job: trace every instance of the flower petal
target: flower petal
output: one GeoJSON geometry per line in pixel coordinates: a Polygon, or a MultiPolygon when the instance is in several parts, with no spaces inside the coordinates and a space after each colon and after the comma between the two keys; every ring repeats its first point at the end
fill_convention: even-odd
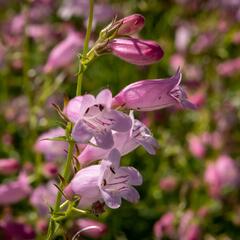
{"type": "Polygon", "coordinates": [[[88,129],[82,120],[81,118],[75,125],[72,131],[72,136],[75,141],[81,143],[85,143],[89,141],[92,137],[93,136],[91,132],[88,129]]]}
{"type": "Polygon", "coordinates": [[[95,97],[89,94],[87,94],[83,96],[82,99],[81,107],[79,111],[79,117],[82,118],[86,112],[88,108],[89,108],[95,104],[96,104],[96,102],[95,97]]]}
{"type": "Polygon", "coordinates": [[[120,207],[121,203],[121,199],[120,195],[116,192],[109,192],[102,190],[101,189],[101,193],[104,200],[106,204],[109,208],[115,209],[120,207]]]}
{"type": "Polygon", "coordinates": [[[66,108],[66,112],[67,116],[71,122],[75,123],[79,119],[80,115],[79,115],[82,104],[83,97],[82,96],[78,96],[70,100],[66,108]]]}
{"type": "Polygon", "coordinates": [[[113,167],[116,169],[118,169],[119,168],[121,155],[119,151],[115,148],[113,149],[112,149],[108,156],[108,161],[110,161],[111,162],[113,167]]]}
{"type": "Polygon", "coordinates": [[[137,203],[139,201],[140,197],[140,196],[137,190],[133,187],[129,186],[129,188],[127,188],[121,191],[121,197],[128,201],[132,203],[137,203]]]}
{"type": "Polygon", "coordinates": [[[110,90],[109,89],[105,89],[103,90],[98,94],[96,98],[96,102],[97,104],[101,104],[106,106],[106,108],[110,109],[112,102],[112,94],[110,90]]]}
{"type": "Polygon", "coordinates": [[[111,130],[106,130],[106,129],[104,130],[96,133],[94,134],[93,132],[96,142],[97,146],[104,149],[108,149],[112,147],[113,147],[114,143],[112,134],[111,130]]]}
{"type": "Polygon", "coordinates": [[[158,142],[152,137],[150,137],[144,140],[138,140],[138,141],[144,148],[149,154],[154,155],[156,154],[156,148],[158,148],[159,147],[158,142]]]}
{"type": "Polygon", "coordinates": [[[141,185],[143,181],[142,177],[139,171],[133,167],[120,167],[117,172],[116,176],[114,177],[118,178],[122,176],[124,176],[128,175],[128,184],[138,186],[136,185],[141,185]]]}
{"type": "Polygon", "coordinates": [[[125,132],[129,130],[130,130],[131,126],[132,126],[132,122],[131,118],[127,115],[123,113],[118,111],[112,110],[113,111],[109,111],[105,113],[104,114],[104,118],[113,120],[112,123],[113,124],[111,128],[112,129],[121,132],[125,132]]]}

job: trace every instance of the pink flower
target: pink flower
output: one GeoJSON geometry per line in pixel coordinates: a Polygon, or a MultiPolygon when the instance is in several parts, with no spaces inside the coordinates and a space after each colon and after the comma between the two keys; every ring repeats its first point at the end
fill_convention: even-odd
{"type": "Polygon", "coordinates": [[[87,143],[93,136],[96,145],[102,148],[107,149],[112,147],[114,143],[113,141],[112,130],[120,132],[127,132],[131,127],[132,123],[130,118],[125,114],[115,110],[111,110],[112,94],[109,89],[105,89],[98,94],[96,98],[93,96],[88,94],[80,97],[76,97],[70,101],[66,109],[66,113],[69,119],[75,124],[72,131],[72,136],[75,141],[81,143],[87,143]]]}
{"type": "Polygon", "coordinates": [[[34,189],[33,193],[31,194],[30,203],[37,209],[39,214],[42,216],[46,216],[49,212],[49,206],[53,205],[54,204],[58,189],[54,186],[54,182],[50,181],[45,185],[41,185],[34,189]]]}
{"type": "Polygon", "coordinates": [[[76,221],[76,225],[81,229],[79,230],[83,230],[80,234],[91,238],[98,238],[102,237],[106,234],[107,230],[107,225],[98,221],[90,219],[84,218],[82,218],[76,221]],[[96,228],[85,230],[84,229],[91,226],[96,227],[96,228]]]}
{"type": "Polygon", "coordinates": [[[80,200],[79,207],[89,207],[94,203],[98,201],[104,201],[106,205],[110,208],[119,208],[121,204],[121,197],[135,204],[139,199],[139,194],[133,186],[142,185],[142,177],[136,169],[132,167],[120,167],[120,155],[119,150],[113,149],[110,153],[107,159],[103,160],[100,165],[94,165],[81,169],[75,176],[70,183],[65,189],[65,193],[70,199],[73,194],[80,196],[80,200]]]}
{"type": "Polygon", "coordinates": [[[81,153],[78,157],[80,164],[84,165],[88,165],[94,161],[106,158],[112,149],[115,148],[119,150],[122,156],[127,154],[135,149],[139,146],[143,146],[148,153],[154,155],[156,152],[155,148],[158,148],[158,142],[154,138],[150,130],[141,122],[137,120],[131,114],[132,122],[132,128],[128,132],[122,133],[118,132],[114,132],[113,134],[114,146],[110,149],[104,149],[91,145],[87,145],[85,149],[81,153]]]}
{"type": "Polygon", "coordinates": [[[56,137],[65,136],[65,132],[64,129],[60,128],[54,128],[56,129],[52,129],[47,132],[44,133],[39,136],[34,146],[34,150],[37,152],[44,154],[45,158],[48,160],[53,160],[57,158],[64,157],[66,154],[64,150],[67,149],[67,143],[65,142],[59,141],[47,140],[45,139],[50,139],[56,137]]]}
{"type": "Polygon", "coordinates": [[[118,20],[116,24],[121,23],[121,25],[118,30],[117,34],[120,35],[131,35],[138,32],[143,28],[145,20],[143,16],[139,14],[135,14],[128,16],[122,19],[118,20]]]}
{"type": "Polygon", "coordinates": [[[217,68],[217,72],[222,76],[231,76],[240,71],[240,57],[237,58],[228,60],[223,62],[219,64],[218,64],[217,68]]]}
{"type": "Polygon", "coordinates": [[[19,162],[15,159],[10,158],[8,159],[0,159],[0,174],[6,175],[14,173],[20,168],[20,166],[19,162]]]}
{"type": "Polygon", "coordinates": [[[137,65],[149,65],[154,63],[158,61],[162,58],[164,53],[163,52],[162,48],[156,42],[148,40],[143,40],[131,38],[116,38],[108,43],[107,48],[109,52],[127,62],[137,65]]]}
{"type": "Polygon", "coordinates": [[[174,235],[175,230],[174,227],[174,221],[175,217],[173,213],[169,212],[165,214],[154,224],[154,234],[155,236],[158,240],[163,239],[164,236],[173,237],[174,235]]]}
{"type": "Polygon", "coordinates": [[[187,99],[186,93],[184,91],[181,87],[180,84],[182,76],[181,72],[178,70],[176,74],[172,77],[167,79],[145,80],[140,81],[133,83],[129,85],[123,89],[114,97],[113,102],[113,106],[123,106],[127,108],[139,111],[151,111],[156,110],[174,105],[179,105],[186,108],[195,109],[195,106],[190,102],[187,99]]]}
{"type": "Polygon", "coordinates": [[[44,164],[43,167],[43,173],[46,177],[50,178],[55,177],[58,173],[58,168],[56,164],[52,162],[48,162],[44,164]]]}
{"type": "Polygon", "coordinates": [[[177,179],[173,176],[168,176],[166,177],[161,179],[159,183],[159,185],[161,189],[162,190],[168,192],[174,191],[177,185],[177,179]]]}
{"type": "Polygon", "coordinates": [[[222,155],[216,160],[218,161],[208,164],[207,168],[205,172],[204,179],[207,184],[208,185],[210,194],[214,197],[220,197],[223,192],[222,191],[227,188],[233,188],[239,185],[240,175],[239,170],[235,163],[233,159],[226,155],[222,155]]]}
{"type": "Polygon", "coordinates": [[[203,158],[205,155],[206,151],[206,147],[203,141],[201,136],[195,136],[193,135],[188,138],[188,144],[189,150],[192,154],[194,156],[198,158],[203,158]]]}
{"type": "Polygon", "coordinates": [[[53,48],[43,69],[45,73],[48,73],[60,68],[65,67],[72,63],[72,62],[77,56],[83,45],[83,40],[80,34],[76,32],[72,31],[71,31],[65,39],[53,48]]]}
{"type": "Polygon", "coordinates": [[[3,184],[0,185],[0,205],[7,205],[16,203],[27,197],[30,193],[31,192],[31,188],[29,184],[27,176],[23,173],[22,173],[17,180],[3,184]]]}

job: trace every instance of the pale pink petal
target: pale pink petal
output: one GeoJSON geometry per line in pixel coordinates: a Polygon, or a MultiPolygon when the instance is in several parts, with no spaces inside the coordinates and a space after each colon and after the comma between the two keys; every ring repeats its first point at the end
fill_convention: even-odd
{"type": "Polygon", "coordinates": [[[67,116],[71,122],[76,123],[80,116],[79,113],[80,115],[80,109],[81,111],[83,97],[82,96],[78,96],[70,100],[67,106],[66,111],[67,116]]]}
{"type": "Polygon", "coordinates": [[[104,130],[100,132],[96,132],[94,135],[96,142],[97,146],[104,149],[108,149],[112,147],[113,147],[114,144],[112,135],[111,130],[104,130]]]}
{"type": "Polygon", "coordinates": [[[117,173],[116,176],[117,177],[124,176],[128,175],[128,184],[138,186],[136,185],[141,185],[143,181],[142,177],[138,170],[133,167],[122,167],[120,168],[119,168],[117,173]]]}
{"type": "Polygon", "coordinates": [[[85,143],[89,141],[92,137],[93,136],[92,133],[91,133],[83,122],[81,118],[75,125],[72,131],[72,136],[75,141],[81,143],[85,143]]]}
{"type": "Polygon", "coordinates": [[[104,200],[104,201],[109,208],[115,209],[120,207],[121,203],[121,197],[120,195],[113,192],[109,192],[102,190],[101,191],[102,196],[104,200]]]}
{"type": "Polygon", "coordinates": [[[101,104],[106,106],[106,108],[110,109],[112,101],[112,94],[110,90],[109,89],[105,89],[103,90],[98,94],[96,98],[96,102],[97,104],[101,104]]]}
{"type": "Polygon", "coordinates": [[[140,197],[140,196],[137,190],[133,187],[129,186],[129,188],[127,188],[121,191],[121,197],[128,201],[132,203],[137,203],[139,201],[140,197]]]}

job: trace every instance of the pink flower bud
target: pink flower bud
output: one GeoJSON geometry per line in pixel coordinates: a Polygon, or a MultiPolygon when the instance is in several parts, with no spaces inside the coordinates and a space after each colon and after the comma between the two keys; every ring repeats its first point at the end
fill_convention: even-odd
{"type": "Polygon", "coordinates": [[[143,28],[145,19],[144,18],[142,15],[138,14],[133,14],[117,21],[116,24],[121,23],[121,25],[118,30],[117,34],[120,35],[131,35],[135,33],[140,31],[143,28]]]}
{"type": "Polygon", "coordinates": [[[83,230],[81,233],[80,235],[83,235],[87,237],[94,238],[98,238],[102,237],[106,234],[107,230],[107,226],[103,223],[90,219],[84,218],[80,218],[76,223],[80,230],[83,230]],[[96,228],[88,229],[84,230],[85,228],[91,227],[91,226],[96,228]]]}
{"type": "Polygon", "coordinates": [[[206,147],[201,138],[201,136],[200,136],[193,135],[188,138],[188,144],[189,150],[192,154],[194,156],[198,158],[203,158],[205,155],[206,151],[206,147]]]}
{"type": "Polygon", "coordinates": [[[149,65],[154,63],[158,61],[162,58],[164,53],[163,52],[162,48],[156,42],[148,40],[143,40],[131,38],[118,38],[109,42],[107,46],[108,50],[114,55],[132,64],[139,65],[149,65]]]}
{"type": "Polygon", "coordinates": [[[176,74],[170,78],[164,79],[144,80],[133,83],[129,85],[122,90],[113,98],[112,105],[115,107],[119,106],[123,106],[129,109],[140,111],[151,111],[175,105],[179,105],[186,108],[195,109],[195,106],[190,102],[187,99],[186,93],[184,91],[181,87],[180,84],[182,76],[181,72],[178,70],[176,74]]]}
{"type": "Polygon", "coordinates": [[[10,159],[0,159],[0,174],[7,175],[13,173],[14,173],[18,170],[20,166],[19,162],[15,159],[8,158],[10,159]]]}

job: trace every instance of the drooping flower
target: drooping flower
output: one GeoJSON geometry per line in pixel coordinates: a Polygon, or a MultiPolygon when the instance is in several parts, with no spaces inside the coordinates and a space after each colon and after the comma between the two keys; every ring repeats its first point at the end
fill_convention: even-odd
{"type": "Polygon", "coordinates": [[[45,65],[43,69],[45,73],[48,73],[60,68],[67,66],[72,63],[72,62],[79,52],[83,45],[83,39],[80,34],[74,31],[70,31],[68,35],[64,40],[54,47],[52,51],[51,51],[46,64],[45,65]]]}
{"type": "Polygon", "coordinates": [[[119,208],[121,204],[121,197],[133,203],[137,202],[139,199],[139,195],[137,191],[133,186],[137,186],[142,184],[142,177],[136,169],[132,167],[120,167],[120,153],[117,149],[113,149],[110,153],[107,159],[103,160],[100,165],[93,165],[85,168],[79,171],[75,176],[70,183],[65,189],[65,193],[70,199],[73,194],[80,196],[80,207],[89,207],[94,203],[98,201],[104,201],[107,206],[111,208],[119,208]]]}
{"type": "MultiPolygon", "coordinates": [[[[131,114],[132,123],[132,127],[129,131],[124,133],[116,132],[113,133],[114,146],[111,148],[115,148],[119,150],[122,156],[125,155],[134,150],[141,145],[143,146],[148,153],[152,155],[156,154],[156,148],[158,148],[158,143],[153,136],[151,132],[143,123],[136,119],[133,118],[135,117],[131,114]]],[[[111,149],[104,149],[88,144],[78,157],[79,162],[82,166],[87,165],[97,160],[103,159],[107,157],[111,150],[111,149]]]]}
{"type": "Polygon", "coordinates": [[[163,56],[163,51],[159,44],[153,41],[149,40],[144,40],[132,38],[117,38],[108,42],[107,47],[106,47],[108,52],[110,52],[114,55],[127,62],[136,65],[149,65],[158,62],[163,56]]]}
{"type": "Polygon", "coordinates": [[[37,152],[44,154],[45,158],[48,160],[54,160],[57,158],[64,157],[66,154],[64,150],[67,149],[67,143],[62,141],[58,141],[48,140],[47,139],[55,138],[56,137],[65,136],[65,132],[64,129],[60,128],[54,128],[56,129],[52,129],[40,135],[37,140],[34,146],[34,150],[37,152]]]}
{"type": "Polygon", "coordinates": [[[72,131],[72,136],[76,142],[83,143],[87,143],[93,136],[97,146],[107,149],[112,147],[114,143],[113,141],[112,130],[120,132],[124,132],[128,131],[131,127],[132,123],[130,118],[125,114],[115,110],[111,110],[112,94],[109,89],[105,89],[98,94],[96,98],[89,94],[72,99],[69,103],[66,109],[66,114],[71,121],[75,124],[72,131]]]}
{"type": "Polygon", "coordinates": [[[113,99],[113,106],[123,106],[127,108],[139,111],[152,111],[171,106],[176,105],[192,109],[195,109],[195,105],[188,101],[186,94],[180,85],[182,75],[179,69],[175,75],[170,78],[165,79],[145,80],[139,81],[131,84],[126,87],[119,92],[113,99]]]}
{"type": "Polygon", "coordinates": [[[23,173],[22,173],[17,180],[3,184],[0,185],[0,205],[7,205],[16,203],[27,197],[30,193],[31,192],[31,188],[29,184],[27,176],[23,173]]]}
{"type": "Polygon", "coordinates": [[[19,163],[16,159],[10,158],[6,159],[0,159],[0,174],[7,175],[13,173],[14,173],[20,168],[20,164],[19,163]]]}
{"type": "Polygon", "coordinates": [[[145,20],[143,16],[140,14],[133,14],[117,21],[116,24],[121,23],[121,24],[118,30],[117,34],[120,35],[131,35],[138,32],[143,28],[145,20]]]}

